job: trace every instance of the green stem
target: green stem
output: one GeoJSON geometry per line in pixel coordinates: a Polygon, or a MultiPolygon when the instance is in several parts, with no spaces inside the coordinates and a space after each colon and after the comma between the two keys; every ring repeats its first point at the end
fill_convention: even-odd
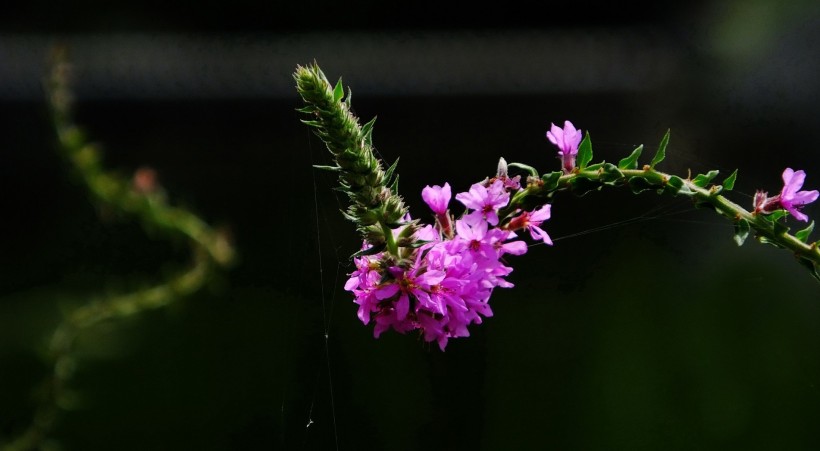
{"type": "Polygon", "coordinates": [[[619,169],[621,175],[615,178],[611,177],[612,172],[608,173],[609,177],[604,179],[606,172],[601,169],[595,170],[580,170],[560,176],[556,188],[546,189],[537,185],[531,185],[517,193],[512,199],[509,206],[503,213],[510,215],[525,204],[534,202],[543,204],[557,192],[573,189],[573,181],[581,178],[611,186],[628,186],[628,181],[636,177],[644,180],[650,185],[661,190],[671,185],[669,181],[675,178],[682,182],[682,186],[669,191],[677,195],[687,195],[697,203],[711,206],[714,210],[736,223],[745,220],[758,235],[771,243],[791,251],[800,259],[813,265],[815,273],[820,266],[820,249],[815,243],[807,244],[784,230],[777,230],[772,222],[753,212],[749,211],[720,194],[722,187],[713,184],[710,188],[700,187],[688,179],[683,179],[646,166],[642,169],[619,169]]]}

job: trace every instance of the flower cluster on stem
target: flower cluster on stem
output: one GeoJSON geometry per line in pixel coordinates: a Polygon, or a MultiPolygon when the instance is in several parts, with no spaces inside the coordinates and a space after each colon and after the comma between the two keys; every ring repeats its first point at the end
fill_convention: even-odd
{"type": "MultiPolygon", "coordinates": [[[[384,252],[354,258],[356,269],[351,274],[344,288],[354,294],[359,318],[364,324],[375,322],[374,336],[378,337],[389,328],[403,334],[415,330],[420,331],[425,341],[436,342],[443,351],[450,338],[469,336],[468,325],[482,323],[482,318],[493,316],[488,300],[496,287],[508,288],[514,285],[505,278],[513,271],[505,262],[505,255],[521,255],[527,252],[527,244],[518,238],[516,230],[529,229],[532,236],[551,244],[549,237],[539,225],[549,217],[549,205],[533,212],[523,211],[502,224],[497,212],[508,204],[512,189],[501,180],[496,180],[473,184],[467,192],[459,193],[454,197],[465,206],[465,211],[452,228],[449,207],[451,192],[449,184],[423,188],[422,197],[434,213],[435,225],[421,226],[413,236],[420,244],[412,258],[402,265],[396,265],[384,252]]],[[[367,249],[371,245],[365,241],[363,247],[367,249]]]]}
{"type": "Polygon", "coordinates": [[[734,223],[734,241],[740,246],[753,231],[759,241],[789,250],[820,281],[820,242],[807,241],[815,223],[791,235],[783,217],[790,215],[802,222],[810,220],[802,208],[818,199],[818,190],[801,191],[806,175],[804,171],[787,168],[782,175],[784,184],[779,194],[770,198],[761,190],[755,195],[751,212],[724,196],[735,184],[737,170],[716,185],[717,170],[684,178],[655,169],[664,160],[670,132],[666,133],[649,164],[638,164],[643,144],[615,164],[603,161],[592,164],[592,146],[588,131],[585,135],[568,120],[560,127],[551,122],[546,138],[559,149],[560,170],[542,174],[530,165],[499,160],[497,174],[454,196],[465,208],[458,220],[449,209],[452,193],[450,185],[424,187],[422,197],[433,212],[434,224],[426,225],[411,217],[396,190],[395,164],[385,171],[372,152],[371,141],[372,121],[360,127],[351,112],[349,95],[345,100],[340,82],[332,88],[316,64],[296,70],[297,89],[307,104],[300,111],[310,116],[305,122],[325,142],[337,165],[322,168],[338,172],[341,191],[348,193],[351,203],[345,216],[356,224],[364,240],[362,249],[354,255],[355,267],[344,287],[354,295],[360,321],[373,324],[376,338],[390,328],[402,334],[418,330],[427,342],[436,342],[443,351],[451,338],[469,336],[468,326],[493,315],[488,301],[495,287],[512,287],[507,256],[525,254],[529,246],[517,235],[524,230],[532,240],[551,245],[553,241],[541,225],[552,216],[551,206],[560,192],[586,193],[608,187],[626,187],[636,193],[654,189],[658,194],[690,197],[697,206],[709,207],[734,223]],[[522,185],[520,174],[511,178],[507,170],[512,167],[527,170],[526,184],[522,185]]]}

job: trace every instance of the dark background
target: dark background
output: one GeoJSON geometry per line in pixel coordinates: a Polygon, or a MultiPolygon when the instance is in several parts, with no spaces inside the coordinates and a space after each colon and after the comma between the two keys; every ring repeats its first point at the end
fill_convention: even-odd
{"type": "MultiPolygon", "coordinates": [[[[401,192],[417,217],[425,215],[420,188],[449,181],[456,192],[494,172],[498,157],[530,164],[545,172],[559,168],[554,149],[543,136],[550,123],[568,119],[591,134],[596,160],[616,161],[644,143],[648,160],[667,128],[673,130],[663,169],[676,174],[740,170],[733,199],[749,208],[755,189],[779,192],[783,167],[807,171],[806,189],[820,188],[818,46],[820,15],[816,2],[706,1],[639,7],[573,3],[535,6],[510,3],[463,7],[368,2],[325,6],[314,3],[84,3],[29,2],[0,16],[0,179],[2,218],[0,262],[0,444],[21,432],[31,420],[37,383],[51,371],[40,353],[62,314],[91,298],[156,281],[187,258],[180,244],[154,240],[135,223],[104,220],[58,155],[40,84],[50,43],[68,43],[76,59],[77,122],[104,147],[106,167],[127,175],[145,164],[156,169],[173,202],[190,208],[212,224],[230,227],[240,261],[206,289],[174,305],[89,329],[78,339],[78,368],[70,387],[78,402],[63,414],[51,438],[65,450],[141,450],[772,449],[807,450],[820,448],[820,287],[787,252],[750,241],[738,249],[729,222],[682,199],[614,191],[557,198],[545,228],[556,241],[553,247],[536,246],[512,262],[514,288],[493,293],[494,317],[471,329],[471,338],[451,340],[444,354],[414,335],[385,334],[378,340],[356,319],[356,307],[342,287],[360,239],[339,212],[345,200],[332,192],[332,177],[311,170],[311,164],[328,164],[325,148],[297,119],[298,98],[290,76],[297,65],[317,61],[332,81],[340,77],[354,90],[353,110],[365,121],[377,115],[373,143],[387,163],[400,157],[401,192]]],[[[820,208],[810,204],[805,213],[817,218],[820,208]]]]}

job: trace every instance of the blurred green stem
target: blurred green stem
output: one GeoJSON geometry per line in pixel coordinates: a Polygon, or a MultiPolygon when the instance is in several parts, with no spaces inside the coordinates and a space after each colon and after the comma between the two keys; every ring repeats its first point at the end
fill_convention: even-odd
{"type": "Polygon", "coordinates": [[[71,403],[65,387],[76,368],[77,360],[73,354],[75,339],[84,331],[104,321],[135,315],[145,310],[160,308],[201,289],[218,268],[228,267],[235,259],[235,251],[226,234],[211,227],[190,211],[168,205],[163,194],[152,186],[137,187],[133,183],[103,169],[100,152],[97,147],[87,142],[82,131],[74,124],[71,116],[72,96],[69,86],[71,71],[64,49],[58,48],[55,53],[46,87],[50,109],[59,145],[59,149],[87,189],[95,202],[141,221],[144,226],[159,231],[168,239],[181,237],[187,240],[192,250],[192,261],[189,268],[169,279],[145,289],[92,301],[68,313],[52,334],[48,343],[48,358],[54,371],[45,382],[40,402],[30,426],[16,439],[3,447],[3,451],[18,451],[42,449],[63,407],[71,403]]]}

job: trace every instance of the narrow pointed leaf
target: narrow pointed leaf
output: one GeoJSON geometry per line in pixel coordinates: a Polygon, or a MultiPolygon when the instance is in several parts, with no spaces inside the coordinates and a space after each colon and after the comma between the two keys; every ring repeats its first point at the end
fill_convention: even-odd
{"type": "Polygon", "coordinates": [[[633,193],[637,194],[643,191],[651,189],[655,187],[644,178],[636,176],[629,178],[628,183],[633,193]]]}
{"type": "Polygon", "coordinates": [[[734,240],[738,246],[742,246],[748,236],[750,231],[750,227],[748,221],[744,219],[740,219],[735,223],[734,240]]]}
{"type": "Polygon", "coordinates": [[[309,126],[316,127],[321,127],[322,125],[323,124],[319,121],[312,120],[300,119],[301,122],[309,126]]]}
{"type": "Polygon", "coordinates": [[[609,163],[604,163],[602,169],[602,173],[600,178],[604,183],[611,184],[620,180],[623,179],[624,175],[619,169],[618,167],[613,164],[609,163]]]}
{"type": "Polygon", "coordinates": [[[373,255],[377,253],[382,252],[385,248],[387,246],[383,243],[378,245],[369,247],[370,248],[363,249],[351,255],[351,258],[354,258],[367,255],[373,255]]]}
{"type": "Polygon", "coordinates": [[[689,189],[685,185],[683,181],[680,177],[672,175],[669,179],[664,187],[661,191],[670,194],[675,195],[680,192],[689,193],[689,189]]]}
{"type": "Polygon", "coordinates": [[[737,174],[737,168],[734,172],[723,181],[722,185],[725,190],[729,191],[733,189],[736,180],[737,174]]]}
{"type": "Polygon", "coordinates": [[[807,227],[795,233],[794,236],[805,243],[807,243],[809,235],[813,230],[815,224],[813,220],[807,227]]]}
{"type": "Polygon", "coordinates": [[[544,183],[544,190],[551,191],[557,188],[559,180],[562,174],[562,171],[555,171],[547,174],[544,174],[541,178],[544,183]]]}
{"type": "Polygon", "coordinates": [[[776,241],[769,240],[769,239],[763,236],[761,236],[757,238],[759,242],[764,244],[768,244],[781,249],[785,249],[784,246],[776,241]]]}
{"type": "Polygon", "coordinates": [[[695,177],[692,181],[692,183],[699,187],[703,188],[708,185],[711,180],[718,175],[719,171],[717,170],[712,170],[705,174],[700,174],[695,177]]]}
{"type": "Polygon", "coordinates": [[[374,116],[370,121],[363,125],[361,129],[362,131],[362,136],[364,137],[365,141],[368,146],[372,145],[372,133],[373,127],[377,118],[374,116]]]}
{"type": "Polygon", "coordinates": [[[650,164],[650,167],[653,168],[659,163],[664,160],[666,148],[668,144],[670,136],[670,130],[668,129],[661,141],[659,145],[658,149],[650,164]]]}
{"type": "Polygon", "coordinates": [[[588,178],[584,177],[573,177],[570,182],[573,192],[578,195],[582,196],[592,191],[596,191],[601,189],[603,185],[596,180],[592,180],[588,178]]]}
{"type": "Polygon", "coordinates": [[[643,149],[643,145],[639,145],[629,156],[620,160],[618,164],[618,168],[623,169],[637,169],[637,161],[643,149]]]}
{"type": "Polygon", "coordinates": [[[344,89],[342,84],[342,80],[340,77],[336,84],[333,91],[333,98],[334,102],[337,102],[341,100],[344,94],[344,89]]]}
{"type": "Polygon", "coordinates": [[[765,218],[771,222],[776,222],[784,217],[788,215],[788,211],[781,209],[775,211],[768,215],[764,216],[764,218],[765,218]]]}
{"type": "Polygon", "coordinates": [[[577,164],[580,169],[584,169],[587,165],[593,158],[593,154],[589,132],[587,131],[584,137],[579,146],[577,157],[577,164]]]}
{"type": "Polygon", "coordinates": [[[396,174],[395,177],[389,187],[390,191],[393,193],[398,193],[399,174],[396,174]]]}
{"type": "Polygon", "coordinates": [[[399,161],[399,160],[398,156],[397,158],[391,166],[387,168],[385,172],[384,181],[389,184],[399,161]]]}

